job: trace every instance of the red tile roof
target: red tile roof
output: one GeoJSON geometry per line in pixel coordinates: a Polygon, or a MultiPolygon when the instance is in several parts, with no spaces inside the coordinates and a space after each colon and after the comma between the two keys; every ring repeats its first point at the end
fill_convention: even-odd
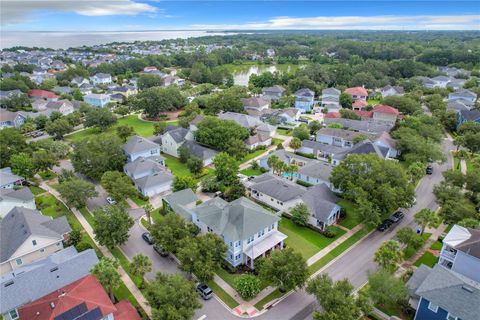
{"type": "Polygon", "coordinates": [[[368,96],[368,93],[366,89],[362,87],[351,87],[353,88],[349,88],[345,89],[345,92],[353,96],[353,95],[358,96],[368,96]]]}
{"type": "Polygon", "coordinates": [[[36,97],[53,98],[58,98],[58,96],[52,92],[50,91],[37,89],[33,89],[28,92],[28,95],[31,97],[36,97]]]}
{"type": "Polygon", "coordinates": [[[325,114],[324,117],[325,118],[341,118],[341,114],[338,112],[329,112],[325,114]]]}
{"type": "Polygon", "coordinates": [[[398,109],[395,108],[387,105],[377,105],[373,108],[373,112],[385,113],[389,114],[393,114],[397,116],[399,115],[399,113],[398,109]]]}
{"type": "Polygon", "coordinates": [[[356,100],[352,103],[352,107],[356,108],[363,107],[367,106],[369,104],[364,100],[356,99],[358,100],[356,100]]]}
{"type": "Polygon", "coordinates": [[[372,118],[373,116],[373,115],[372,111],[355,110],[352,111],[362,118],[372,118]]]}
{"type": "Polygon", "coordinates": [[[101,312],[104,317],[112,313],[119,314],[118,319],[115,315],[115,320],[141,320],[133,307],[126,306],[125,303],[130,304],[129,302],[125,302],[114,305],[111,301],[103,287],[93,275],[88,275],[45,296],[22,307],[19,311],[19,315],[20,319],[38,320],[54,320],[57,316],[62,314],[83,303],[85,303],[89,311],[99,307],[101,312]],[[117,307],[119,304],[120,308],[117,307]]]}

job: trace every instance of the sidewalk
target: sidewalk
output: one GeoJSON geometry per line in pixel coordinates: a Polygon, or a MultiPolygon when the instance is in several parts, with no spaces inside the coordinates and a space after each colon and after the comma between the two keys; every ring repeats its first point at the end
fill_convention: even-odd
{"type": "Polygon", "coordinates": [[[461,159],[460,162],[460,167],[462,174],[465,174],[463,175],[467,174],[467,167],[465,159],[461,159]]]}
{"type": "MultiPolygon", "coordinates": [[[[92,228],[85,218],[78,209],[69,207],[65,204],[61,198],[60,194],[54,189],[44,182],[40,183],[40,187],[50,192],[56,198],[67,206],[75,216],[88,234],[92,239],[104,256],[112,259],[116,259],[106,247],[102,246],[95,240],[95,236],[92,228]]],[[[122,280],[126,286],[128,288],[139,304],[149,317],[152,317],[152,312],[150,307],[148,304],[146,299],[141,292],[128,275],[122,267],[120,266],[117,271],[118,271],[120,275],[122,280]]]]}

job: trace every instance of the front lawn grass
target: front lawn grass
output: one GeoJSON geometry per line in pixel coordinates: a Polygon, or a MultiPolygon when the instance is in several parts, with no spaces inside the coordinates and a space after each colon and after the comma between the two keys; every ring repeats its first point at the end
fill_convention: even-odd
{"type": "Polygon", "coordinates": [[[148,200],[144,200],[141,196],[142,195],[138,194],[135,196],[130,198],[132,201],[140,207],[142,207],[148,203],[148,200]]]}
{"type": "Polygon", "coordinates": [[[245,169],[244,169],[239,172],[247,176],[258,176],[262,174],[262,171],[258,170],[260,169],[255,170],[250,167],[245,169]]]}
{"type": "Polygon", "coordinates": [[[290,129],[281,128],[277,128],[277,134],[287,136],[291,136],[292,134],[292,130],[290,129]]]}
{"type": "Polygon", "coordinates": [[[434,242],[430,248],[430,249],[435,250],[441,251],[439,250],[441,250],[443,246],[442,242],[441,242],[437,240],[438,241],[434,242]]]}
{"type": "MultiPolygon", "coordinates": [[[[230,273],[223,268],[221,267],[216,270],[216,274],[221,278],[233,288],[235,289],[235,280],[240,277],[243,275],[241,274],[247,274],[245,273],[230,273]]],[[[260,290],[262,290],[268,286],[268,282],[261,281],[260,286],[260,290]]]]}
{"type": "Polygon", "coordinates": [[[170,155],[162,153],[162,155],[165,159],[166,168],[167,166],[175,176],[182,176],[180,177],[188,176],[192,176],[192,175],[187,166],[179,161],[180,160],[170,155]]]}
{"type": "Polygon", "coordinates": [[[341,199],[338,203],[339,206],[345,210],[346,214],[345,218],[342,218],[339,224],[349,229],[352,229],[360,223],[360,218],[354,204],[350,201],[343,199],[341,199]]]}
{"type": "Polygon", "coordinates": [[[265,149],[260,149],[255,151],[247,153],[244,157],[240,162],[241,163],[247,162],[248,161],[259,156],[268,151],[265,149]]]}
{"type": "Polygon", "coordinates": [[[228,307],[232,309],[238,306],[240,304],[226,292],[212,280],[208,282],[208,286],[212,289],[216,296],[222,300],[228,307]]]}
{"type": "Polygon", "coordinates": [[[323,257],[310,266],[309,265],[309,270],[312,275],[314,273],[326,265],[331,261],[353,245],[367,235],[373,228],[369,228],[364,227],[358,231],[346,240],[340,244],[328,253],[323,257]]]}
{"type": "MultiPolygon", "coordinates": [[[[404,251],[404,258],[405,260],[410,258],[411,257],[416,253],[418,249],[416,249],[411,246],[407,246],[403,251],[404,251]]],[[[422,242],[421,246],[425,245],[424,244],[431,235],[430,233],[424,233],[422,236],[421,234],[422,242]]]]}
{"type": "Polygon", "coordinates": [[[275,289],[275,290],[255,304],[254,307],[258,310],[262,310],[264,306],[265,305],[275,299],[279,298],[284,294],[278,290],[280,289],[275,289]]]}
{"type": "Polygon", "coordinates": [[[424,264],[430,267],[433,267],[437,262],[438,258],[434,256],[431,252],[427,251],[416,261],[415,261],[414,265],[418,267],[422,264],[424,264]]]}
{"type": "Polygon", "coordinates": [[[50,170],[46,170],[38,173],[39,175],[44,181],[51,180],[57,177],[56,173],[50,170]]]}
{"type": "Polygon", "coordinates": [[[30,186],[29,188],[33,195],[36,196],[38,195],[46,192],[47,191],[41,188],[42,187],[34,186],[30,186]]]}
{"type": "Polygon", "coordinates": [[[283,143],[284,140],[279,138],[273,138],[272,141],[272,145],[276,145],[275,146],[279,144],[279,143],[283,143]]]}
{"type": "Polygon", "coordinates": [[[331,227],[336,231],[336,236],[333,238],[327,238],[320,233],[307,227],[296,226],[289,218],[282,218],[278,226],[279,231],[287,235],[288,237],[285,241],[286,245],[294,249],[295,251],[300,252],[305,259],[309,258],[319,251],[327,246],[346,232],[338,227],[331,227]]]}

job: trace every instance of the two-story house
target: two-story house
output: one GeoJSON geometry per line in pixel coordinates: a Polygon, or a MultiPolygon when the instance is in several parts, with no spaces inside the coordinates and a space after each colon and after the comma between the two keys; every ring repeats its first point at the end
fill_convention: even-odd
{"type": "Polygon", "coordinates": [[[329,145],[331,145],[348,148],[352,147],[354,145],[353,140],[357,137],[363,135],[362,133],[343,129],[337,128],[323,128],[318,130],[316,136],[316,141],[329,145]]]}
{"type": "Polygon", "coordinates": [[[71,80],[71,84],[75,85],[79,87],[83,84],[88,84],[91,82],[87,79],[82,77],[76,77],[71,80]]]}
{"type": "Polygon", "coordinates": [[[0,129],[9,128],[20,128],[26,121],[27,120],[27,116],[22,112],[12,112],[2,108],[0,110],[0,129]]]}
{"type": "Polygon", "coordinates": [[[252,110],[261,111],[270,108],[271,104],[270,100],[260,97],[253,97],[249,98],[241,99],[245,110],[252,110]]]}
{"type": "Polygon", "coordinates": [[[103,84],[108,84],[112,83],[112,78],[110,74],[102,73],[98,73],[96,74],[90,78],[90,79],[94,85],[103,84]]]}
{"type": "Polygon", "coordinates": [[[443,240],[443,244],[439,259],[439,265],[452,270],[480,283],[480,230],[467,228],[455,224],[443,240]]]}
{"type": "Polygon", "coordinates": [[[297,175],[297,179],[306,183],[313,185],[325,184],[333,189],[329,180],[333,167],[333,166],[326,162],[314,160],[304,166],[299,168],[297,175]]]}
{"type": "Polygon", "coordinates": [[[295,108],[301,110],[302,113],[309,112],[312,110],[314,104],[314,100],[315,92],[307,88],[303,88],[298,90],[294,93],[295,99],[295,108]]]}
{"type": "Polygon", "coordinates": [[[142,137],[135,135],[130,138],[122,147],[125,154],[128,162],[131,162],[135,160],[140,157],[146,158],[151,157],[159,157],[161,149],[158,144],[142,137]]]}
{"type": "MultiPolygon", "coordinates": [[[[73,245],[64,249],[46,256],[26,266],[22,266],[17,269],[5,274],[0,277],[1,292],[0,297],[0,312],[5,320],[30,319],[36,319],[36,317],[32,318],[19,316],[19,309],[23,306],[31,302],[55,291],[89,274],[94,266],[98,261],[95,251],[91,248],[78,253],[73,245]]],[[[61,292],[57,292],[57,296],[61,296],[61,292]]]]}
{"type": "Polygon", "coordinates": [[[328,126],[329,124],[336,123],[341,124],[344,129],[348,129],[354,131],[361,132],[367,134],[379,134],[383,132],[389,132],[393,127],[393,123],[373,121],[373,119],[366,119],[358,120],[339,118],[325,118],[324,123],[328,126]]]}
{"type": "Polygon", "coordinates": [[[437,264],[432,268],[422,264],[413,274],[406,284],[409,290],[410,299],[409,303],[417,311],[413,320],[478,320],[480,313],[480,283],[477,282],[463,275],[443,267],[437,264]]]}
{"type": "Polygon", "coordinates": [[[477,98],[477,94],[469,90],[465,89],[461,89],[451,93],[449,93],[448,98],[449,101],[454,101],[459,100],[466,105],[471,107],[474,105],[477,98]]]}
{"type": "Polygon", "coordinates": [[[56,101],[60,98],[56,94],[50,91],[37,89],[33,89],[28,92],[28,96],[33,99],[44,99],[48,101],[56,101]]]}
{"type": "Polygon", "coordinates": [[[124,167],[124,173],[132,179],[136,187],[142,195],[150,197],[170,190],[173,180],[173,175],[168,171],[164,165],[164,161],[163,157],[152,157],[146,158],[139,156],[133,161],[127,163],[124,167]]]}
{"type": "Polygon", "coordinates": [[[276,86],[262,88],[262,96],[267,99],[272,100],[278,100],[284,95],[285,91],[286,90],[282,87],[278,85],[274,85],[276,86]]]}
{"type": "Polygon", "coordinates": [[[6,189],[0,188],[0,219],[2,219],[15,207],[22,207],[33,210],[36,209],[36,206],[33,194],[32,193],[29,188],[13,189],[6,189]]]}
{"type": "Polygon", "coordinates": [[[0,189],[12,189],[16,186],[20,186],[24,180],[24,178],[20,176],[13,174],[10,167],[6,167],[1,169],[0,170],[0,189]]]}
{"type": "Polygon", "coordinates": [[[275,135],[276,131],[276,127],[263,122],[257,118],[250,116],[250,115],[232,112],[223,112],[218,114],[218,118],[225,120],[229,120],[235,122],[241,126],[250,130],[254,130],[258,133],[262,133],[271,137],[275,135]]]}
{"type": "Polygon", "coordinates": [[[382,159],[386,159],[393,156],[394,152],[391,152],[391,149],[389,147],[385,147],[380,144],[376,144],[367,139],[363,141],[358,143],[351,148],[345,149],[345,151],[337,153],[332,156],[331,162],[333,166],[339,165],[341,161],[342,161],[350,155],[353,154],[375,154],[382,159]]]}
{"type": "Polygon", "coordinates": [[[395,124],[399,115],[399,111],[395,108],[387,105],[383,105],[381,104],[375,106],[372,111],[373,113],[373,120],[376,121],[386,122],[390,123],[395,124]]]}
{"type": "Polygon", "coordinates": [[[268,159],[273,156],[277,157],[287,165],[294,164],[298,166],[300,168],[313,161],[313,159],[307,158],[287,151],[283,149],[279,149],[281,150],[277,150],[258,160],[259,165],[263,168],[270,171],[271,169],[268,164],[268,159]]]}
{"type": "Polygon", "coordinates": [[[64,99],[64,100],[53,101],[37,100],[33,103],[32,104],[32,108],[40,112],[45,111],[54,112],[59,112],[63,114],[63,115],[67,115],[73,113],[74,111],[74,107],[72,102],[68,100],[64,99]]]}
{"type": "Polygon", "coordinates": [[[430,79],[434,82],[434,87],[442,88],[446,88],[448,83],[449,83],[451,79],[449,77],[445,76],[437,76],[430,79]]]}
{"type": "Polygon", "coordinates": [[[480,123],[480,110],[473,109],[471,110],[462,110],[457,113],[457,128],[462,124],[469,121],[477,123],[480,123]]]}
{"type": "Polygon", "coordinates": [[[187,129],[180,127],[169,126],[171,127],[167,127],[166,132],[162,135],[161,140],[161,151],[174,157],[179,157],[178,150],[186,140],[193,140],[193,134],[187,129]]]}
{"type": "Polygon", "coordinates": [[[86,94],[83,98],[84,102],[96,107],[103,107],[109,103],[110,103],[111,99],[109,95],[105,94],[96,94],[92,93],[90,94],[86,94]]]}
{"type": "Polygon", "coordinates": [[[20,207],[14,207],[0,222],[0,274],[5,274],[41,258],[63,249],[63,241],[66,240],[71,229],[65,216],[53,219],[43,215],[39,211],[20,207]]]}
{"type": "Polygon", "coordinates": [[[339,98],[341,93],[339,89],[333,88],[327,88],[322,90],[321,102],[321,106],[326,109],[330,112],[338,112],[341,108],[340,101],[339,103],[339,98]]]}
{"type": "Polygon", "coordinates": [[[383,98],[391,96],[403,96],[404,94],[404,88],[400,86],[392,86],[388,85],[383,88],[380,91],[383,98]]]}
{"type": "Polygon", "coordinates": [[[353,87],[345,89],[345,93],[351,95],[353,100],[362,100],[366,101],[368,97],[368,91],[363,87],[353,87]]]}

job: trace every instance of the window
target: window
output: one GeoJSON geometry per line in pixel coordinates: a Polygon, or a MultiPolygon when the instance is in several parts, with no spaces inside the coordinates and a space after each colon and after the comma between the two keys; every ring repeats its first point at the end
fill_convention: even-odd
{"type": "Polygon", "coordinates": [[[9,316],[10,314],[11,319],[18,319],[19,317],[19,316],[16,309],[12,309],[14,310],[9,311],[9,316]]]}
{"type": "Polygon", "coordinates": [[[234,255],[230,254],[230,260],[233,260],[233,256],[234,255]]]}
{"type": "Polygon", "coordinates": [[[32,240],[32,245],[35,246],[37,245],[37,241],[36,240],[32,240]]]}
{"type": "Polygon", "coordinates": [[[447,320],[457,320],[458,318],[450,314],[447,314],[447,320]]]}
{"type": "Polygon", "coordinates": [[[428,309],[436,313],[438,310],[438,306],[430,302],[429,301],[428,309]]]}
{"type": "Polygon", "coordinates": [[[233,245],[232,241],[231,243],[230,241],[229,246],[232,247],[233,245]]]}
{"type": "Polygon", "coordinates": [[[21,258],[17,258],[19,259],[16,259],[16,264],[18,265],[22,265],[23,263],[21,258]]]}
{"type": "Polygon", "coordinates": [[[254,237],[255,236],[252,236],[248,238],[247,243],[248,244],[250,244],[252,241],[253,243],[254,237]]]}
{"type": "Polygon", "coordinates": [[[41,249],[40,250],[41,253],[45,252],[45,249],[43,248],[41,249]]]}
{"type": "Polygon", "coordinates": [[[239,260],[241,256],[240,254],[236,256],[235,255],[235,260],[239,260]]]}
{"type": "Polygon", "coordinates": [[[61,244],[61,242],[59,242],[55,245],[60,246],[61,244]]]}
{"type": "Polygon", "coordinates": [[[239,247],[241,243],[241,241],[237,241],[235,244],[235,247],[239,247]]]}
{"type": "Polygon", "coordinates": [[[263,228],[262,230],[258,232],[258,237],[262,237],[263,236],[265,232],[263,228]]]}

